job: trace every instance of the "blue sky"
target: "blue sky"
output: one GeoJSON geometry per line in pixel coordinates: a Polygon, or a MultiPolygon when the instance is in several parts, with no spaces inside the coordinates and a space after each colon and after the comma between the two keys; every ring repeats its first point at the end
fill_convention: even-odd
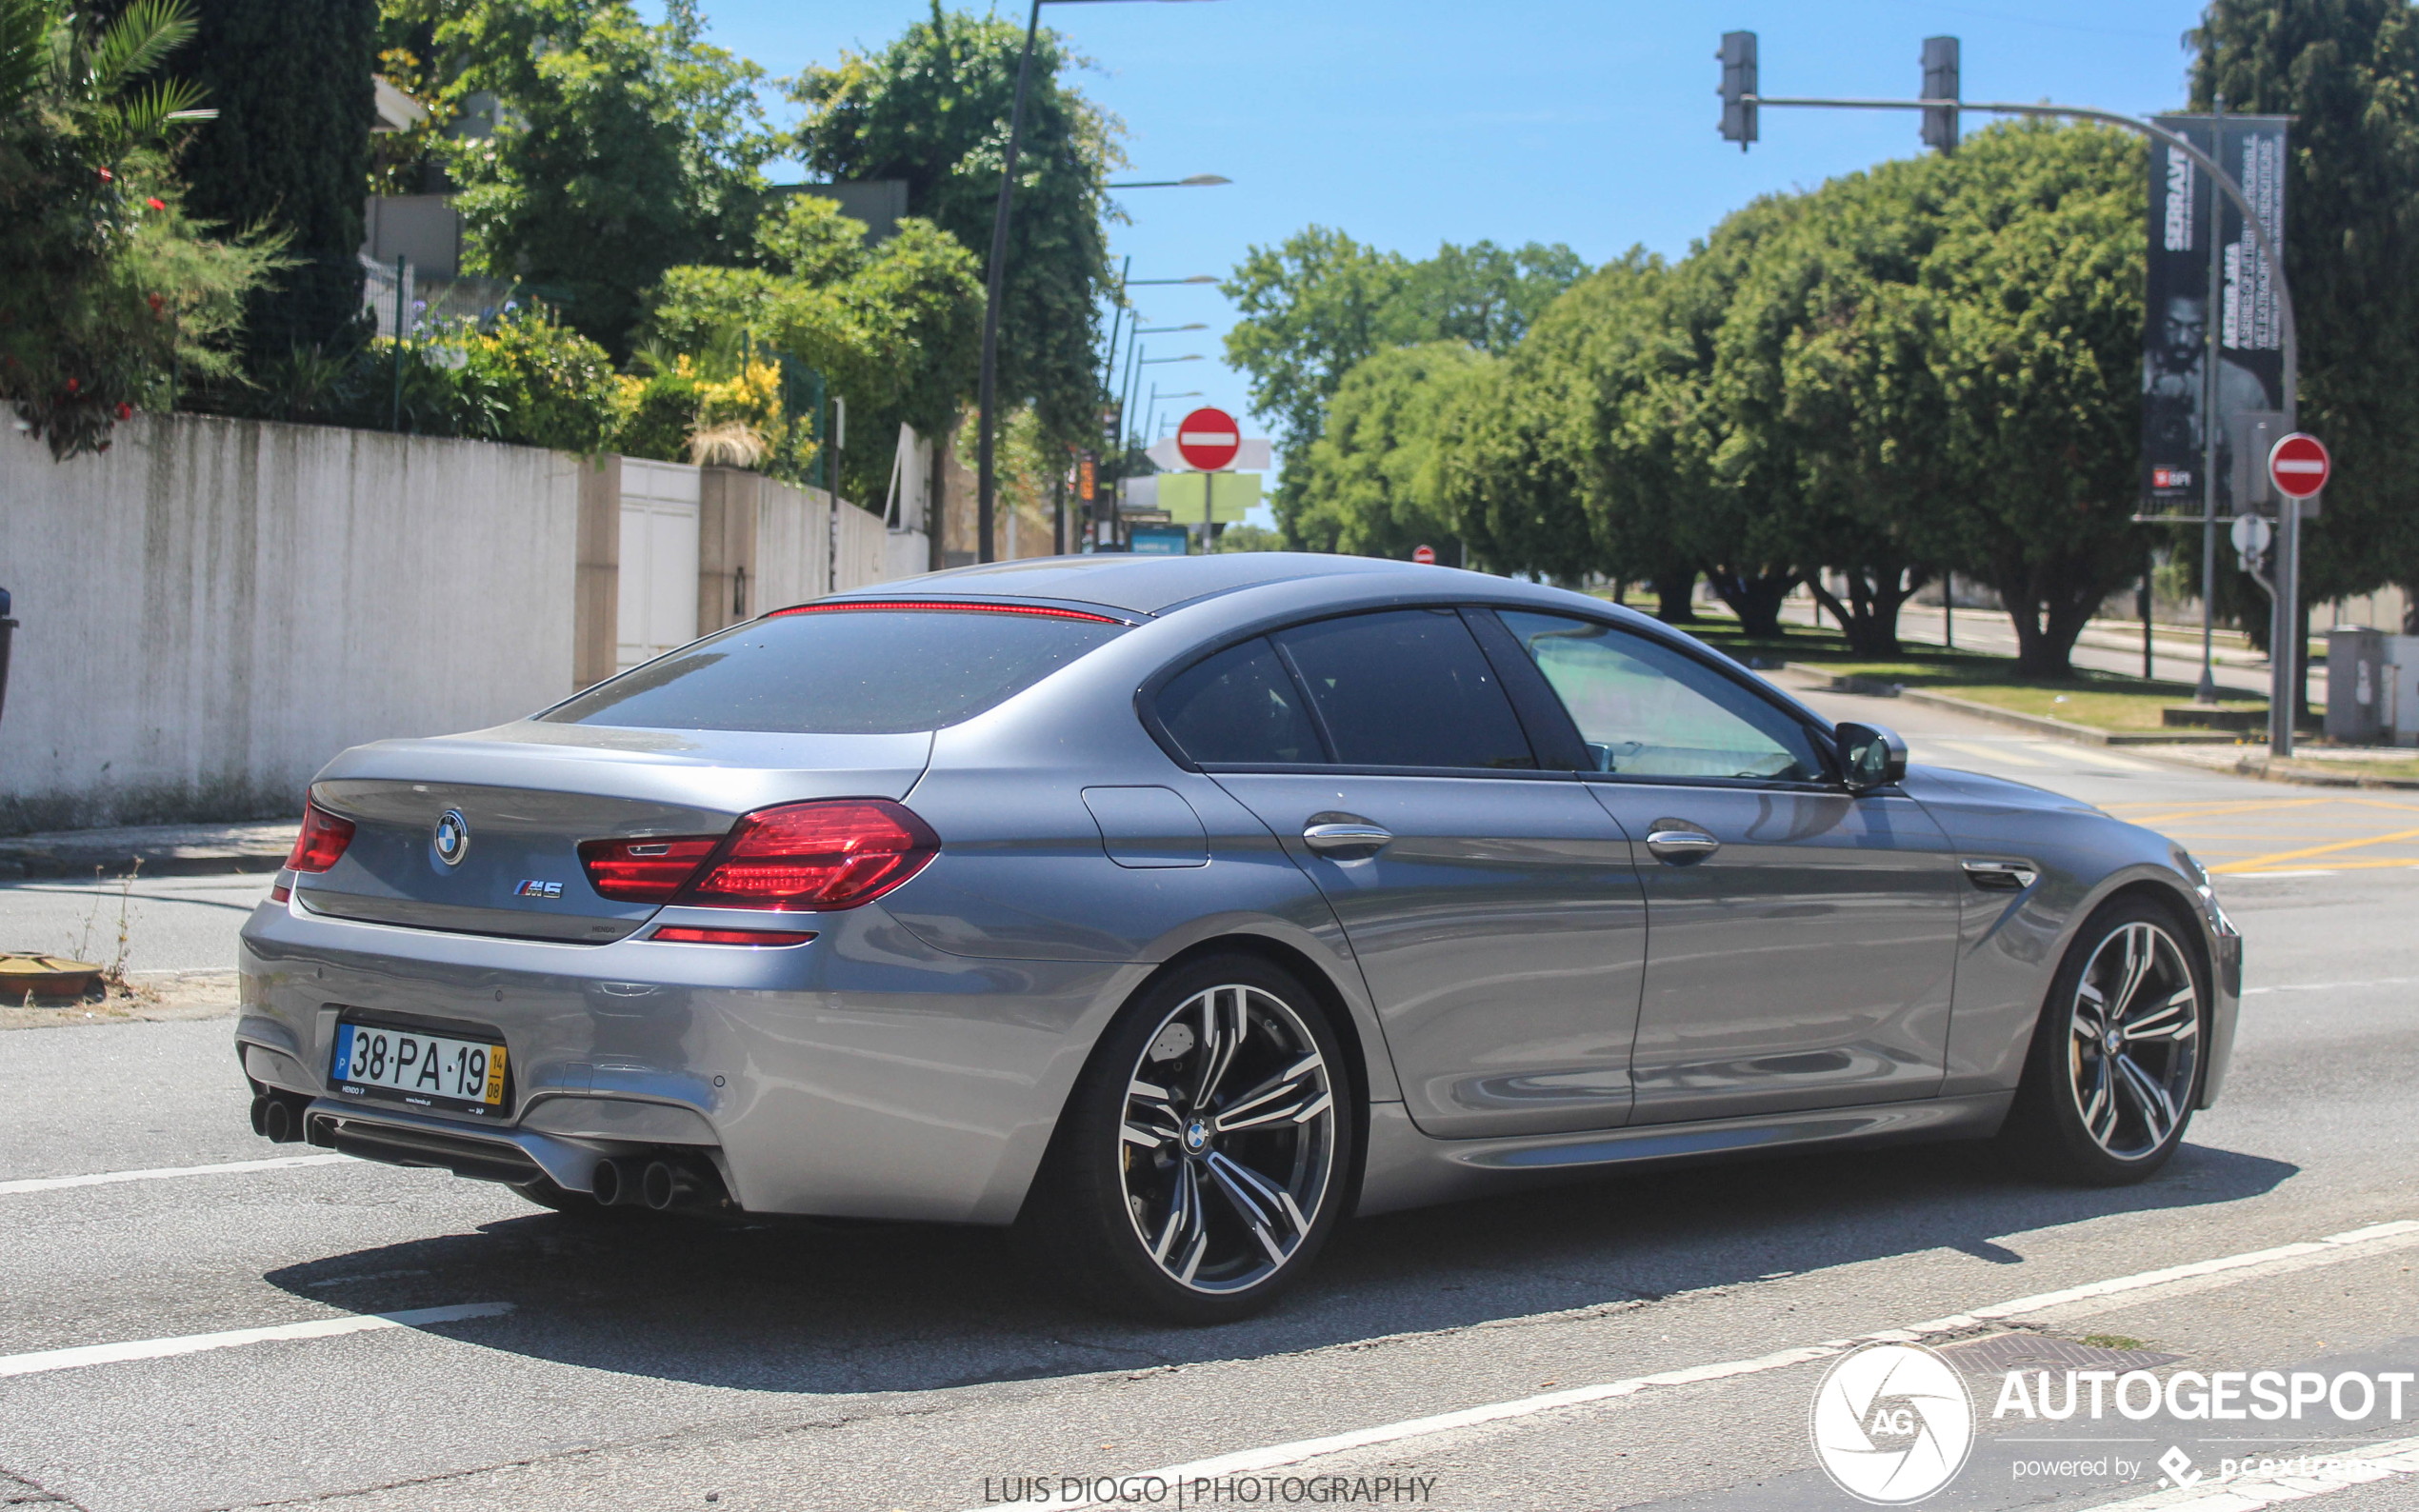
{"type": "MultiPolygon", "coordinates": [[[[1136,190],[1118,196],[1132,224],[1114,228],[1113,249],[1138,278],[1226,273],[1252,245],[1271,245],[1313,221],[1417,257],[1445,241],[1564,242],[1594,263],[1639,244],[1670,256],[1749,200],[1920,150],[1913,113],[1766,109],[1760,143],[1745,155],[1716,135],[1719,33],[1738,28],[1759,32],[1763,93],[1908,97],[1917,92],[1922,37],[1961,36],[1965,97],[2085,104],[2140,114],[2181,105],[2188,54],[2179,41],[2200,11],[2185,0],[2010,0],[1975,5],[1903,0],[1696,5],[1523,0],[1449,6],[1427,0],[1142,0],[1046,6],[1043,18],[1094,63],[1076,86],[1126,123],[1130,179],[1224,173],[1229,188],[1136,190]]],[[[780,75],[886,43],[930,7],[910,0],[859,0],[844,6],[783,0],[703,0],[714,39],[780,75]]],[[[1246,414],[1245,377],[1219,360],[1231,311],[1214,288],[1137,290],[1149,325],[1209,324],[1205,331],[1145,339],[1152,357],[1199,352],[1210,360],[1158,367],[1162,389],[1205,389],[1209,401],[1246,414]]]]}

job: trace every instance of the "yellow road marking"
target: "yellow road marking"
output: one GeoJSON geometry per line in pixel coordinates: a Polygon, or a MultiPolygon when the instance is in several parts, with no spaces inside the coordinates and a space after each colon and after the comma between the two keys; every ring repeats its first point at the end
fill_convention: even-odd
{"type": "MultiPolygon", "coordinates": [[[[2419,856],[2393,859],[2335,861],[2320,870],[2332,871],[2351,869],[2419,868],[2419,856]]],[[[2229,875],[2264,876],[2299,873],[2297,869],[2282,871],[2245,871],[2230,865],[2209,868],[2229,875]]]]}
{"type": "MultiPolygon", "coordinates": [[[[2146,825],[2183,819],[2218,817],[2226,814],[2270,811],[2345,801],[2329,797],[2319,798],[2235,801],[2189,806],[2161,814],[2129,821],[2146,825]]],[[[2103,806],[2112,811],[2123,808],[2169,806],[2154,801],[2135,801],[2103,806]]]]}
{"type": "Polygon", "coordinates": [[[2272,865],[2279,863],[2382,844],[2419,839],[2419,827],[2360,839],[2350,840],[2270,854],[2225,864],[2209,869],[2220,872],[2241,872],[2272,865]]]}

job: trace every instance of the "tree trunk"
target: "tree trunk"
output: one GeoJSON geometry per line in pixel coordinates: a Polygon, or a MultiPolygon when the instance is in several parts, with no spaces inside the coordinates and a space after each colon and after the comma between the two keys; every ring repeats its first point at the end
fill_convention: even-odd
{"type": "Polygon", "coordinates": [[[2044,583],[2045,576],[2054,583],[2062,581],[2065,574],[2049,574],[2036,570],[1993,579],[2009,615],[2019,642],[2018,675],[2029,679],[2059,681],[2072,678],[2070,660],[2072,646],[2106,594],[2095,588],[2087,592],[2069,587],[2058,592],[2044,583]]]}
{"type": "Polygon", "coordinates": [[[1893,659],[1902,653],[1896,627],[1903,604],[1930,580],[1929,570],[1892,563],[1845,570],[1850,602],[1844,604],[1821,583],[1819,571],[1805,578],[1815,598],[1839,625],[1851,651],[1860,656],[1893,659]]]}
{"type": "Polygon", "coordinates": [[[1724,567],[1708,568],[1706,575],[1709,586],[1738,618],[1744,634],[1752,639],[1777,639],[1782,636],[1779,614],[1782,604],[1800,577],[1793,571],[1747,575],[1724,567]]]}
{"type": "Polygon", "coordinates": [[[1679,567],[1665,570],[1654,577],[1653,587],[1660,601],[1655,617],[1666,624],[1680,625],[1693,623],[1692,596],[1697,574],[1692,568],[1679,567]]]}

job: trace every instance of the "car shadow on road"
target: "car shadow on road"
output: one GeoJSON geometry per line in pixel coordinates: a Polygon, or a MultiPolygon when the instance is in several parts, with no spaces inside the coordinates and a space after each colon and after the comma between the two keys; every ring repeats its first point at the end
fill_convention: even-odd
{"type": "Polygon", "coordinates": [[[513,1302],[510,1317],[453,1326],[480,1345],[574,1365],[720,1387],[814,1394],[911,1391],[1268,1355],[1553,1311],[1604,1306],[1943,1248],[2010,1265],[2023,1259],[2002,1238],[2098,1217],[2229,1204],[2269,1192],[2298,1170],[2285,1162],[2189,1144],[2149,1183],[2115,1190],[2047,1186],[2007,1174],[1984,1146],[1954,1145],[1816,1156],[1628,1176],[1363,1220],[1341,1226],[1309,1281],[1264,1317],[1217,1328],[1181,1329],[1115,1321],[1086,1310],[1024,1273],[1000,1231],[941,1225],[788,1221],[727,1224],[615,1209],[508,1218],[461,1233],[324,1257],[266,1278],[297,1295],[366,1312],[475,1301],[513,1302]]]}

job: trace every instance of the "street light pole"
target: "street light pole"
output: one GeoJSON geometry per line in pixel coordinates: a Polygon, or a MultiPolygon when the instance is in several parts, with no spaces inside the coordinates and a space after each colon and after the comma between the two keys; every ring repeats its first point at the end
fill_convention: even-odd
{"type": "MultiPolygon", "coordinates": [[[[978,384],[978,447],[977,562],[989,563],[995,559],[992,539],[995,489],[994,422],[995,416],[997,347],[1010,209],[1030,67],[1042,5],[1053,0],[1031,0],[1028,29],[1019,63],[989,259],[978,384]]],[[[1224,182],[1215,175],[1199,175],[1176,183],[1186,185],[1224,182]]],[[[1075,0],[1054,0],[1058,3],[1079,3],[1075,0]]]]}
{"type": "Polygon", "coordinates": [[[1031,59],[1043,0],[1031,0],[1028,30],[1020,59],[989,260],[978,385],[978,447],[977,562],[989,563],[994,560],[993,539],[995,485],[994,419],[998,337],[1010,207],[1031,59]]]}

